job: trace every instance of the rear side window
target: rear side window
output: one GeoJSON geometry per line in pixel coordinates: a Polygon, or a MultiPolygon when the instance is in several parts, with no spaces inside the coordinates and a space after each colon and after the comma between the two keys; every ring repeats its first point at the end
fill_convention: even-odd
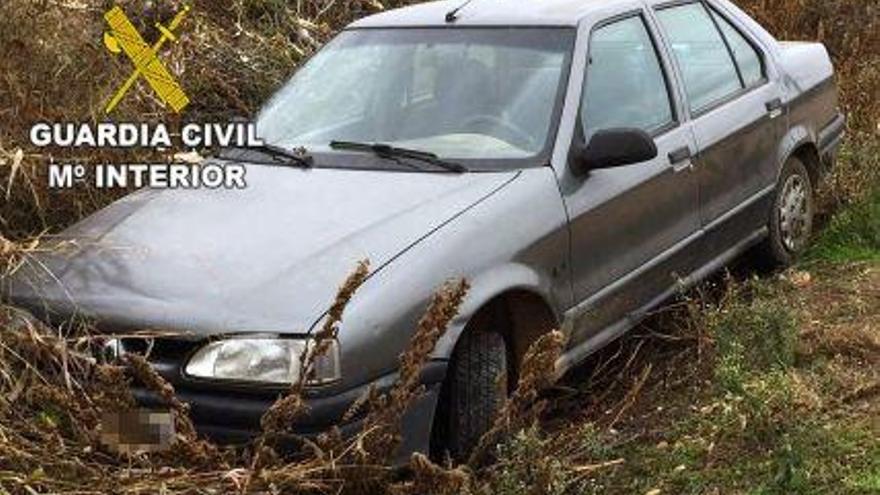
{"type": "Polygon", "coordinates": [[[666,33],[681,70],[691,110],[696,111],[702,110],[732,95],[742,88],[738,73],[725,42],[707,10],[700,2],[661,9],[657,14],[666,33]]]}
{"type": "Polygon", "coordinates": [[[588,138],[597,130],[622,127],[642,129],[650,133],[657,131],[673,122],[673,114],[666,81],[651,37],[641,16],[635,16],[600,27],[593,32],[590,43],[590,58],[583,97],[581,118],[585,134],[588,138]]]}
{"type": "Polygon", "coordinates": [[[764,78],[764,73],[762,61],[758,53],[752,44],[731,24],[723,17],[713,10],[712,14],[716,20],[724,36],[728,42],[738,65],[746,87],[752,87],[761,82],[764,78]]]}

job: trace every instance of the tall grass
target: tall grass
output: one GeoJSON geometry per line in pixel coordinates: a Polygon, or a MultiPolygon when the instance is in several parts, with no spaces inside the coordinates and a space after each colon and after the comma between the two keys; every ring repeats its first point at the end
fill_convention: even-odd
{"type": "MultiPolygon", "coordinates": [[[[417,391],[411,379],[462,298],[463,284],[445,287],[427,314],[402,362],[408,370],[395,393],[363,401],[372,430],[348,443],[331,430],[315,445],[309,457],[294,463],[275,455],[269,442],[248,453],[219,450],[195,440],[187,426],[175,459],[150,456],[119,457],[102,450],[95,431],[102,411],[131,407],[129,370],[96,363],[88,357],[93,340],[87,331],[62,336],[12,309],[2,307],[0,337],[0,492],[76,491],[85,486],[98,492],[282,492],[394,490],[398,493],[542,493],[603,491],[593,474],[611,472],[633,461],[615,457],[629,446],[619,438],[606,439],[589,424],[549,435],[532,426],[542,409],[536,405],[547,369],[562,342],[552,333],[533,347],[530,369],[474,459],[473,467],[447,468],[418,455],[410,462],[411,477],[401,479],[382,462],[398,441],[394,422],[417,391]],[[510,433],[513,439],[498,450],[494,444],[510,433]]],[[[28,144],[27,130],[36,121],[98,121],[103,103],[130,70],[127,60],[112,58],[100,45],[105,1],[25,0],[5,3],[0,20],[0,200],[0,275],[41,249],[35,238],[60,230],[125,193],[83,189],[48,191],[44,166],[51,160],[84,162],[168,159],[168,152],[81,152],[54,149],[36,150],[28,144]]],[[[720,443],[745,438],[752,449],[710,454],[728,462],[743,452],[763,460],[770,445],[775,473],[766,492],[799,493],[806,487],[805,468],[819,472],[805,452],[827,452],[827,464],[849,474],[835,459],[853,452],[836,430],[817,424],[793,425],[791,414],[799,395],[788,373],[797,355],[792,343],[798,326],[792,311],[765,298],[736,294],[717,307],[700,307],[695,321],[713,342],[712,370],[723,398],[710,405],[695,429],[708,431],[720,443]]],[[[362,15],[408,2],[351,1],[341,2],[254,0],[197,1],[180,44],[162,56],[184,83],[192,101],[186,120],[222,120],[251,113],[290,73],[347,22],[362,15]]],[[[851,137],[824,194],[830,209],[852,208],[832,221],[813,252],[816,259],[877,259],[879,203],[877,193],[880,176],[880,3],[861,0],[745,0],[740,4],[781,39],[824,41],[834,58],[851,137]]],[[[648,491],[655,466],[671,472],[707,449],[695,435],[675,445],[640,452],[646,459],[657,454],[658,462],[624,480],[605,480],[619,492],[648,491]]],[[[139,86],[125,99],[114,119],[155,121],[168,118],[147,89],[139,86]]],[[[163,380],[137,361],[129,363],[141,380],[162,391],[185,425],[186,411],[163,380]]],[[[299,410],[296,387],[266,420],[267,431],[278,432],[299,410]]],[[[674,492],[698,492],[710,482],[675,470],[674,492]]],[[[181,6],[177,1],[143,14],[145,19],[161,20],[181,6]]],[[[852,347],[872,357],[877,342],[869,336],[852,347]]],[[[870,492],[878,482],[866,476],[846,482],[870,492]]],[[[839,355],[842,345],[829,334],[823,344],[839,355]]],[[[140,8],[141,3],[122,2],[127,9],[140,8]]],[[[138,27],[149,34],[150,22],[138,27]]]]}
{"type": "MultiPolygon", "coordinates": [[[[128,355],[124,364],[100,364],[91,357],[94,346],[101,344],[88,327],[74,328],[63,336],[18,310],[3,307],[0,317],[5,329],[0,334],[0,493],[66,492],[87,489],[104,493],[166,490],[171,492],[206,493],[233,491],[263,493],[281,490],[292,492],[377,493],[394,488],[404,494],[415,485],[395,483],[395,471],[386,465],[399,444],[398,421],[421,392],[418,383],[419,372],[448,324],[456,314],[469,286],[461,280],[441,287],[429,305],[402,358],[398,382],[387,393],[371,393],[357,405],[363,415],[362,431],[347,440],[333,429],[320,436],[295,460],[286,460],[274,451],[272,439],[286,430],[303,409],[301,379],[263,416],[264,434],[248,449],[222,449],[197,437],[187,405],[178,399],[172,386],[139,355],[128,355]],[[169,453],[110,452],[100,439],[100,419],[107,413],[126,411],[135,404],[129,388],[133,381],[154,392],[174,414],[178,434],[169,453]]],[[[437,493],[471,482],[467,472],[442,469],[423,456],[414,457],[411,467],[420,483],[434,487],[437,493]]],[[[362,265],[341,288],[322,339],[333,338],[348,300],[363,280],[366,265],[362,265]]],[[[308,370],[316,352],[305,358],[302,370],[308,370]]]]}
{"type": "Polygon", "coordinates": [[[833,218],[825,230],[819,234],[819,238],[808,254],[808,259],[839,262],[880,261],[880,189],[877,189],[872,195],[842,211],[833,218]]]}

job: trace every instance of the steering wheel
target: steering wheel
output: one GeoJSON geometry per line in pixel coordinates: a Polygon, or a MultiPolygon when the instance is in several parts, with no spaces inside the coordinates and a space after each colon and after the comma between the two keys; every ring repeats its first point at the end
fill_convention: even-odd
{"type": "Polygon", "coordinates": [[[484,114],[478,114],[468,118],[463,124],[463,127],[468,129],[484,125],[494,126],[496,128],[501,128],[502,131],[506,131],[504,136],[495,136],[503,139],[509,138],[513,141],[510,143],[519,147],[528,149],[534,147],[534,138],[529,134],[514,124],[499,117],[494,115],[484,114]]]}

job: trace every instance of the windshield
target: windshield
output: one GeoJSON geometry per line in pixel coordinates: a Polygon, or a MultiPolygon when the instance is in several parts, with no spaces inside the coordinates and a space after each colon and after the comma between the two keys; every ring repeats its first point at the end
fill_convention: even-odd
{"type": "Polygon", "coordinates": [[[399,29],[357,29],[342,32],[293,76],[261,110],[256,123],[259,136],[268,143],[290,149],[302,147],[319,157],[315,165],[339,155],[351,155],[352,151],[330,148],[331,141],[379,143],[432,153],[442,159],[465,161],[487,161],[509,167],[512,160],[533,161],[549,154],[569,63],[574,30],[561,28],[451,28],[399,29]]]}

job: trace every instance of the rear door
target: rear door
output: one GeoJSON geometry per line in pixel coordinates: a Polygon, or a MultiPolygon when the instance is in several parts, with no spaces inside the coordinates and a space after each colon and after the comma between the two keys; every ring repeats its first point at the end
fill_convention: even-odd
{"type": "Polygon", "coordinates": [[[570,218],[571,240],[571,267],[574,297],[579,303],[568,316],[572,326],[572,345],[609,338],[629,320],[627,316],[639,311],[675,284],[675,274],[688,274],[681,246],[700,229],[697,179],[691,168],[690,155],[696,150],[692,131],[679,117],[675,84],[671,78],[668,63],[643,12],[639,10],[603,21],[592,29],[575,139],[586,143],[596,131],[613,128],[640,128],[654,137],[660,154],[652,161],[616,168],[591,171],[586,177],[572,177],[562,182],[562,190],[570,218]]]}
{"type": "Polygon", "coordinates": [[[687,109],[691,117],[699,154],[695,164],[699,184],[701,223],[706,232],[702,251],[705,263],[753,235],[767,223],[767,215],[778,168],[776,150],[784,128],[781,87],[767,77],[766,60],[757,43],[732,21],[708,2],[695,1],[676,3],[658,8],[656,15],[676,61],[687,99],[687,109]]]}

